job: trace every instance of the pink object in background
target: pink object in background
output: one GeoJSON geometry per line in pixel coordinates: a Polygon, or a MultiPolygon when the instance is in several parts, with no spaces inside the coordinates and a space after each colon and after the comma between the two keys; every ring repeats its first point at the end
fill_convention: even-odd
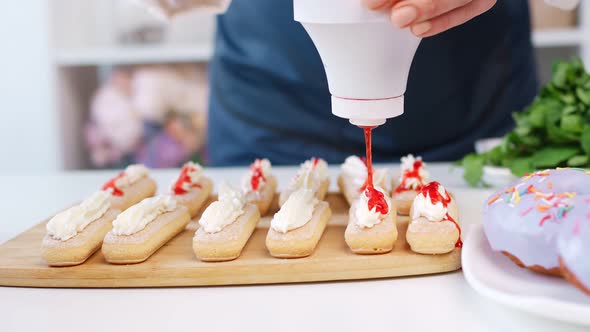
{"type": "Polygon", "coordinates": [[[96,166],[105,166],[117,162],[122,156],[132,152],[138,145],[142,136],[142,121],[131,102],[130,95],[130,73],[123,71],[115,71],[107,83],[98,90],[92,102],[90,113],[91,122],[88,126],[87,139],[91,153],[91,158],[96,166]]]}
{"type": "Polygon", "coordinates": [[[140,66],[125,70],[115,70],[107,81],[97,92],[92,102],[90,121],[87,126],[85,135],[93,164],[98,167],[119,166],[133,162],[141,162],[150,167],[173,167],[181,165],[188,159],[203,159],[197,154],[205,144],[208,87],[206,67],[190,65],[153,65],[140,66]]]}

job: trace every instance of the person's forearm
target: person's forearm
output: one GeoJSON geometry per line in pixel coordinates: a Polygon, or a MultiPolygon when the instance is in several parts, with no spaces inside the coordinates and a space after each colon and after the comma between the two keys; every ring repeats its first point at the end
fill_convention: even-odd
{"type": "Polygon", "coordinates": [[[399,28],[410,28],[412,32],[419,37],[428,37],[442,32],[466,22],[492,8],[497,0],[363,0],[366,6],[371,9],[378,10],[390,10],[392,23],[399,28]]]}

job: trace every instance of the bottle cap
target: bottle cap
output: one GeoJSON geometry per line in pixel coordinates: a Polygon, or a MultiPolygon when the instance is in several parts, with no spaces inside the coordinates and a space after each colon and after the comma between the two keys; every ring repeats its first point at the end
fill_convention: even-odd
{"type": "Polygon", "coordinates": [[[380,99],[348,99],[332,96],[332,110],[333,114],[339,117],[348,119],[353,124],[359,126],[377,126],[385,123],[386,119],[402,115],[404,111],[404,95],[392,98],[380,99]]]}

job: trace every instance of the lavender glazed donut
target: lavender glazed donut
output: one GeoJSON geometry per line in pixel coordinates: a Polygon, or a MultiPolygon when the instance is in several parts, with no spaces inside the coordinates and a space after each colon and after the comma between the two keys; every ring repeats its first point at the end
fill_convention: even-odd
{"type": "MultiPolygon", "coordinates": [[[[557,249],[559,257],[559,261],[562,274],[568,281],[590,296],[590,261],[588,258],[590,255],[590,213],[587,213],[585,216],[575,219],[572,223],[565,225],[559,235],[557,242],[557,249]]],[[[585,201],[586,205],[590,205],[590,197],[586,196],[585,201]]]]}
{"type": "Polygon", "coordinates": [[[525,176],[508,187],[492,195],[484,206],[484,231],[493,250],[502,252],[520,266],[529,268],[533,271],[555,275],[561,275],[557,250],[557,239],[565,225],[571,224],[577,219],[586,218],[589,210],[588,205],[588,197],[590,197],[590,173],[582,169],[567,168],[541,171],[525,176]]]}

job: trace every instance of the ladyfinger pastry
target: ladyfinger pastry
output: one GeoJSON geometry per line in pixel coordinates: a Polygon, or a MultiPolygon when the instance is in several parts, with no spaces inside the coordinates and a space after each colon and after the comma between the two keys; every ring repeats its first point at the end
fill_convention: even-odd
{"type": "Polygon", "coordinates": [[[450,252],[456,248],[462,247],[461,237],[461,229],[458,223],[458,210],[454,199],[439,182],[434,181],[424,186],[413,202],[411,210],[411,220],[407,230],[406,239],[413,251],[418,253],[427,254],[442,254],[450,252]]]}
{"type": "Polygon", "coordinates": [[[396,205],[398,214],[406,216],[410,214],[410,211],[413,201],[424,185],[428,183],[429,174],[426,168],[426,164],[422,161],[421,157],[415,157],[411,154],[401,158],[401,172],[399,180],[399,184],[395,185],[392,194],[392,200],[394,205],[396,205]]]}
{"type": "Polygon", "coordinates": [[[167,242],[183,230],[190,220],[190,216],[186,207],[179,204],[170,196],[159,196],[147,198],[121,213],[113,222],[113,229],[106,234],[102,248],[102,252],[108,262],[115,264],[130,264],[143,262],[167,242]]]}
{"type": "Polygon", "coordinates": [[[390,252],[393,248],[398,235],[396,224],[397,215],[395,206],[392,203],[385,190],[378,188],[374,188],[374,192],[364,191],[352,205],[349,212],[349,221],[345,233],[345,241],[353,253],[362,254],[378,254],[390,252]]]}
{"type": "Polygon", "coordinates": [[[311,255],[315,249],[331,216],[331,211],[328,203],[317,199],[313,191],[308,189],[303,188],[297,190],[291,194],[285,203],[281,208],[274,216],[267,234],[266,241],[266,246],[272,256],[282,258],[294,258],[305,257],[311,255]]]}
{"type": "Polygon", "coordinates": [[[157,187],[156,183],[153,179],[149,177],[149,171],[145,166],[138,164],[128,166],[128,167],[122,172],[107,182],[102,187],[102,189],[111,193],[112,199],[111,203],[112,207],[123,211],[131,206],[136,204],[146,198],[151,197],[155,194],[157,187]]]}
{"type": "Polygon", "coordinates": [[[54,216],[46,225],[47,234],[42,241],[41,256],[51,266],[69,266],[81,264],[100,248],[106,233],[112,229],[112,222],[121,211],[111,208],[111,198],[109,193],[102,191],[98,191],[78,205],[72,207],[54,216]]]}
{"type": "Polygon", "coordinates": [[[267,159],[256,159],[251,165],[247,174],[245,174],[242,180],[242,188],[246,194],[246,201],[257,206],[261,215],[264,216],[267,212],[271,204],[275,194],[277,183],[275,176],[272,173],[272,167],[270,161],[267,159]]]}
{"type": "MultiPolygon", "coordinates": [[[[341,171],[338,180],[338,184],[340,191],[345,197],[350,206],[355,202],[366,187],[367,177],[367,169],[366,162],[362,159],[356,156],[349,156],[341,166],[341,171]]],[[[386,189],[389,188],[387,169],[384,168],[380,169],[375,169],[373,176],[374,186],[386,189]]]]}
{"type": "Polygon", "coordinates": [[[286,190],[282,191],[279,197],[279,205],[282,206],[286,201],[291,193],[299,189],[304,188],[314,191],[316,198],[320,201],[324,199],[330,184],[330,180],[328,172],[328,164],[322,159],[314,157],[301,164],[299,171],[291,181],[290,185],[286,190]]]}
{"type": "Polygon", "coordinates": [[[227,261],[235,259],[239,257],[244,247],[255,229],[257,224],[260,219],[260,214],[256,205],[247,203],[245,197],[242,192],[233,189],[227,186],[221,186],[218,200],[210,204],[203,213],[199,221],[200,227],[195,233],[193,240],[193,249],[196,257],[203,261],[227,261]]]}
{"type": "Polygon", "coordinates": [[[191,218],[195,216],[200,210],[212,191],[213,183],[210,179],[202,175],[203,169],[200,165],[192,162],[188,162],[182,167],[181,172],[177,180],[173,184],[171,190],[172,194],[177,203],[184,206],[188,209],[191,218]]]}

